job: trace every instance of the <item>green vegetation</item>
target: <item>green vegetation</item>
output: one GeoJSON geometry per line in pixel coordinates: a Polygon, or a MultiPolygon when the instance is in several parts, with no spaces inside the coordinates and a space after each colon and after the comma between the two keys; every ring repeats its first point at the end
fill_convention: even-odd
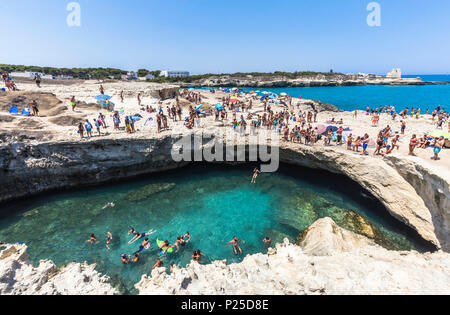
{"type": "MultiPolygon", "coordinates": [[[[128,71],[112,68],[61,68],[34,66],[14,65],[0,64],[0,72],[5,72],[9,73],[14,72],[39,72],[55,76],[64,75],[71,76],[78,79],[103,79],[112,77],[115,79],[120,80],[122,75],[126,75],[128,71]]],[[[156,77],[150,82],[167,83],[173,83],[178,82],[191,83],[212,77],[225,76],[229,76],[235,78],[244,78],[248,76],[261,79],[261,78],[282,77],[289,79],[294,79],[309,76],[314,76],[319,75],[330,76],[343,75],[340,73],[335,73],[331,70],[330,72],[314,72],[310,71],[302,72],[283,72],[277,71],[272,73],[254,72],[248,73],[220,74],[212,74],[212,73],[197,75],[192,75],[188,77],[180,78],[159,77],[161,70],[152,71],[145,69],[139,69],[137,73],[139,77],[145,77],[148,73],[153,75],[156,77]]]]}
{"type": "Polygon", "coordinates": [[[5,72],[9,73],[14,72],[38,72],[55,76],[64,75],[72,76],[79,79],[100,79],[113,77],[116,79],[120,79],[122,75],[126,75],[127,71],[111,68],[63,68],[45,67],[35,66],[13,65],[0,64],[0,72],[5,72]]]}
{"type": "Polygon", "coordinates": [[[239,73],[241,72],[230,74],[210,74],[212,73],[197,75],[192,75],[188,77],[180,78],[157,77],[150,82],[167,83],[176,83],[174,82],[192,83],[201,80],[213,77],[225,76],[229,76],[233,78],[244,78],[248,76],[251,76],[258,79],[265,78],[279,77],[283,77],[287,79],[294,79],[311,76],[322,75],[331,77],[338,75],[342,75],[341,73],[327,72],[314,72],[310,71],[302,72],[283,72],[275,71],[277,72],[269,73],[252,72],[250,73],[239,73]]]}

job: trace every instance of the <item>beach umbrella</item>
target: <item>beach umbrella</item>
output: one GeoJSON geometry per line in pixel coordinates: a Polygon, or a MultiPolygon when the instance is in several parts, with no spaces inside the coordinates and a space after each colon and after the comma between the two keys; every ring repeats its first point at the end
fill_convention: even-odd
{"type": "Polygon", "coordinates": [[[318,133],[321,134],[325,133],[327,129],[328,128],[324,125],[321,125],[317,126],[318,133]]]}
{"type": "Polygon", "coordinates": [[[197,105],[196,108],[197,111],[201,109],[203,107],[202,103],[201,105],[197,105]]]}
{"type": "Polygon", "coordinates": [[[255,91],[255,93],[260,93],[259,89],[258,91],[255,91]]]}
{"type": "Polygon", "coordinates": [[[101,94],[103,95],[98,95],[94,98],[99,101],[103,101],[110,100],[111,98],[111,96],[107,95],[105,95],[101,94]]]}
{"type": "Polygon", "coordinates": [[[281,95],[279,96],[287,96],[287,93],[283,92],[279,94],[281,95]]]}
{"type": "Polygon", "coordinates": [[[264,91],[261,93],[265,95],[270,94],[269,92],[265,91],[264,91]]]}
{"type": "Polygon", "coordinates": [[[446,139],[450,139],[450,133],[444,131],[440,131],[436,130],[437,131],[434,131],[430,133],[429,134],[430,137],[438,138],[442,136],[446,139]]]}
{"type": "Polygon", "coordinates": [[[239,102],[239,99],[233,98],[235,99],[230,99],[231,104],[232,103],[237,102],[239,102]]]}
{"type": "Polygon", "coordinates": [[[276,99],[278,98],[274,95],[270,95],[269,98],[272,99],[276,99]]]}
{"type": "Polygon", "coordinates": [[[336,132],[339,128],[335,126],[329,126],[327,127],[325,132],[327,133],[331,130],[332,132],[336,132]]]}
{"type": "Polygon", "coordinates": [[[224,107],[223,106],[221,103],[219,103],[214,107],[217,108],[219,110],[223,110],[224,107]]]}

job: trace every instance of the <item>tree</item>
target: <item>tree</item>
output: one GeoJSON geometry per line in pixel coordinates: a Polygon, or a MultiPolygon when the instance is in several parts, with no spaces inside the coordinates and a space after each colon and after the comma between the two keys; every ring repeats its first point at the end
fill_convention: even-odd
{"type": "Polygon", "coordinates": [[[145,77],[148,73],[149,75],[150,71],[145,69],[139,69],[137,73],[137,76],[140,77],[145,77]]]}

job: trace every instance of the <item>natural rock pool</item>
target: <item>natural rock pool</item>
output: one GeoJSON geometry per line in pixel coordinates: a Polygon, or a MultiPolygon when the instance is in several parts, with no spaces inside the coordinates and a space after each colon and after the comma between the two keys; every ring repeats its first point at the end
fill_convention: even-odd
{"type": "Polygon", "coordinates": [[[390,249],[423,251],[431,249],[409,229],[388,215],[385,209],[363,192],[357,185],[343,177],[324,172],[283,165],[277,174],[262,174],[255,185],[250,184],[253,166],[226,166],[199,164],[177,170],[106,185],[43,195],[26,200],[0,205],[0,242],[12,243],[21,242],[28,244],[31,261],[37,265],[41,259],[51,259],[59,266],[73,261],[80,262],[96,263],[98,271],[111,277],[113,285],[125,293],[133,292],[133,285],[140,280],[142,274],[150,274],[158,255],[155,239],[173,241],[188,230],[192,236],[192,241],[178,252],[169,255],[164,265],[168,267],[172,261],[182,267],[189,263],[194,250],[199,249],[207,255],[202,262],[226,259],[230,263],[240,262],[244,256],[234,256],[231,246],[225,247],[226,243],[236,236],[246,241],[243,245],[244,255],[267,251],[267,247],[262,241],[265,236],[271,237],[274,242],[281,242],[286,237],[295,242],[300,233],[319,218],[330,217],[339,225],[345,228],[373,238],[379,244],[390,249]],[[127,242],[132,238],[126,233],[132,227],[142,233],[153,229],[158,231],[150,237],[151,248],[141,253],[141,259],[137,264],[123,265],[120,260],[121,253],[131,254],[138,249],[140,241],[131,245],[127,242]],[[105,246],[106,234],[109,230],[114,236],[110,251],[105,246]],[[100,242],[96,245],[86,244],[90,233],[94,233],[100,242]],[[102,209],[107,202],[115,202],[115,207],[102,209]]]}

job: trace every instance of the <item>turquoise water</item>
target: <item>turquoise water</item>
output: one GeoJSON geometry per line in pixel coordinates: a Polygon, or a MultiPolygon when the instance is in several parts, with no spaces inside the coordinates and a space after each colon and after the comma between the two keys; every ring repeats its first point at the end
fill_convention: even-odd
{"type": "Polygon", "coordinates": [[[112,284],[125,293],[133,293],[133,284],[139,281],[142,274],[149,274],[158,256],[155,244],[156,238],[172,241],[189,230],[193,240],[177,253],[171,254],[165,262],[166,267],[172,262],[184,267],[189,262],[193,251],[199,249],[207,255],[202,262],[207,263],[213,260],[227,259],[229,263],[240,262],[244,256],[234,256],[231,247],[224,246],[234,235],[246,241],[242,246],[245,255],[268,251],[261,239],[268,235],[276,242],[281,242],[285,236],[294,242],[301,232],[321,217],[330,216],[339,224],[347,228],[357,230],[348,216],[357,213],[370,221],[377,235],[376,241],[388,248],[426,250],[427,246],[420,242],[413,233],[385,214],[385,210],[362,193],[359,188],[339,177],[325,173],[283,166],[278,173],[261,175],[256,185],[250,184],[252,166],[236,167],[198,165],[179,170],[109,185],[50,194],[24,201],[0,205],[0,242],[25,242],[29,247],[29,255],[36,265],[40,259],[51,259],[59,266],[73,261],[80,262],[96,263],[99,271],[112,277],[112,284]],[[127,231],[132,227],[142,233],[152,229],[158,230],[150,237],[151,249],[143,252],[137,264],[123,265],[120,260],[121,253],[131,254],[138,249],[139,243],[129,245],[127,231]],[[111,251],[105,248],[106,234],[109,230],[114,236],[111,251]],[[90,233],[94,233],[100,242],[96,246],[85,243],[90,233]],[[102,209],[103,205],[113,201],[117,204],[114,208],[102,209]]]}
{"type": "MultiPolygon", "coordinates": [[[[401,110],[407,107],[421,108],[424,113],[426,109],[432,111],[439,105],[443,105],[448,111],[450,103],[450,85],[427,85],[425,86],[353,86],[331,87],[305,87],[283,88],[264,88],[264,90],[273,92],[277,94],[284,92],[294,97],[301,97],[307,99],[313,99],[332,104],[343,110],[352,110],[356,109],[365,110],[367,106],[372,108],[382,106],[395,105],[397,110],[401,110]]],[[[422,77],[424,81],[450,81],[450,75],[441,75],[429,76],[415,75],[403,77],[422,77]]],[[[249,91],[254,90],[254,88],[245,88],[244,90],[249,91]]]]}

